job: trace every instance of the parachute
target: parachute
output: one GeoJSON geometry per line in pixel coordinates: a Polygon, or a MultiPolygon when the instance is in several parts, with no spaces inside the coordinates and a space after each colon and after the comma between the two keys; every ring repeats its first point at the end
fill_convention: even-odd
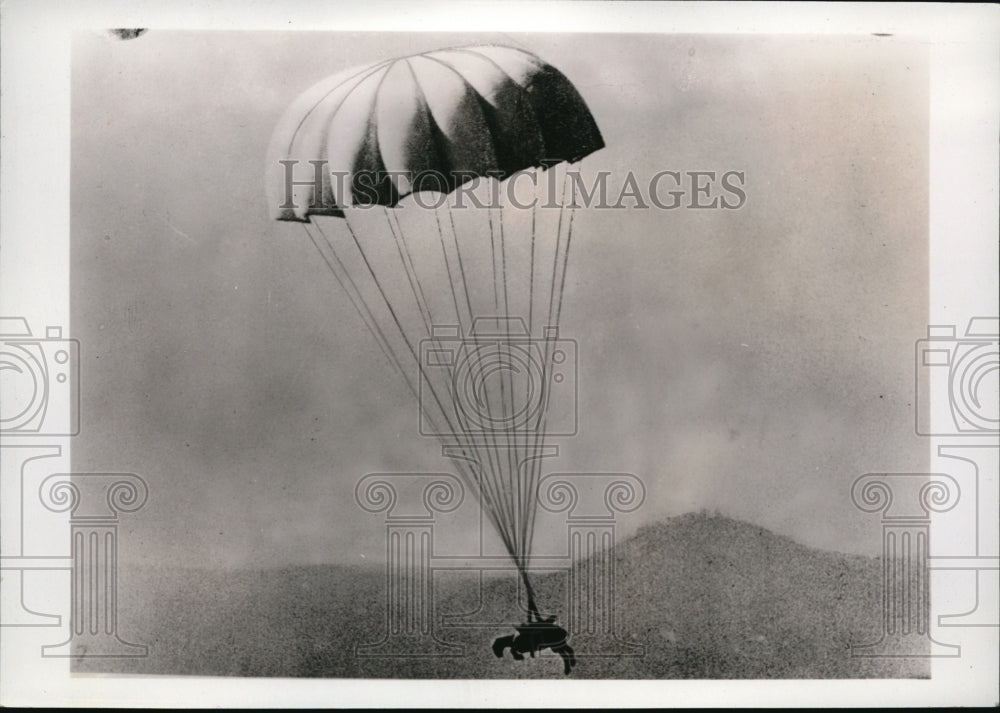
{"type": "Polygon", "coordinates": [[[568,166],[605,146],[599,130],[581,95],[563,74],[528,51],[494,44],[437,50],[348,69],[314,85],[291,104],[274,131],[265,168],[269,209],[274,220],[301,222],[329,272],[341,286],[385,356],[419,402],[421,433],[437,435],[469,490],[475,494],[517,568],[527,591],[529,614],[539,616],[528,574],[541,464],[548,436],[575,434],[575,354],[573,344],[558,335],[575,206],[567,203],[568,166]]]}

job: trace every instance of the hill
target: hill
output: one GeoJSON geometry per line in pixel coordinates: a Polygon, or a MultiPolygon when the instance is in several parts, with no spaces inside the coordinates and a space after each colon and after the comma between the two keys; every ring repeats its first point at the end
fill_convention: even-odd
{"type": "MultiPolygon", "coordinates": [[[[850,657],[850,645],[880,638],[881,559],[815,550],[748,523],[706,514],[689,514],[645,527],[610,552],[616,571],[614,640],[573,632],[580,663],[571,675],[576,678],[822,678],[919,677],[928,675],[927,659],[863,659],[850,657]]],[[[477,572],[446,573],[435,579],[435,635],[451,648],[452,656],[358,657],[355,647],[379,640],[386,630],[384,569],[328,565],[252,571],[214,571],[156,568],[121,568],[119,634],[127,641],[148,644],[151,655],[142,659],[81,659],[73,670],[190,675],[463,678],[562,678],[562,662],[548,651],[529,661],[496,660],[488,648],[494,637],[513,632],[508,627],[521,617],[515,605],[516,579],[511,573],[480,578],[477,572]]],[[[541,606],[566,620],[566,573],[550,573],[533,578],[541,606]]],[[[596,563],[584,560],[575,564],[575,576],[589,577],[596,563]]],[[[422,646],[403,650],[412,654],[440,653],[422,646]]]]}

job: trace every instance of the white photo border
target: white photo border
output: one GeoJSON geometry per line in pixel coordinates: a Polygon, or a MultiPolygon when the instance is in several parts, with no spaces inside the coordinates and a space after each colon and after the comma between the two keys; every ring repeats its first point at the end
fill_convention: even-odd
{"type": "MultiPolygon", "coordinates": [[[[965,324],[972,315],[998,315],[997,262],[1000,99],[1000,12],[995,5],[788,3],[764,7],[753,3],[527,2],[233,2],[167,3],[141,2],[69,2],[13,0],[2,7],[2,117],[0,303],[4,315],[22,315],[32,324],[69,324],[69,253],[70,67],[72,33],[88,28],[143,27],[158,29],[381,31],[511,31],[647,33],[891,34],[925,37],[930,44],[930,298],[928,324],[965,324]]],[[[754,706],[996,705],[998,629],[960,629],[962,658],[933,660],[931,680],[784,681],[455,681],[258,679],[70,674],[69,660],[37,657],[38,641],[32,629],[0,631],[0,700],[4,705],[229,707],[316,706],[354,707],[539,706],[551,701],[567,707],[754,706]]],[[[67,531],[48,533],[56,542],[66,541],[67,531]]],[[[63,440],[62,456],[69,464],[69,438],[63,440]]],[[[0,503],[5,513],[15,504],[0,503]]]]}

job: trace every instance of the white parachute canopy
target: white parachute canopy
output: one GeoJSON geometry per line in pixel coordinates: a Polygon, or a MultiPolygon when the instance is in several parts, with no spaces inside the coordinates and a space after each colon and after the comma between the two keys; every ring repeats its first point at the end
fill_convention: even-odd
{"type": "Polygon", "coordinates": [[[469,489],[474,492],[524,579],[531,610],[537,612],[527,572],[545,435],[571,435],[575,430],[574,400],[553,398],[561,390],[575,388],[573,343],[557,337],[574,215],[566,200],[567,166],[605,146],[599,130],[580,95],[562,73],[526,51],[501,46],[475,46],[435,51],[347,70],[317,84],[294,101],[274,131],[266,166],[269,209],[276,220],[301,222],[326,266],[341,285],[391,365],[400,373],[421,406],[421,431],[439,436],[469,489]]]}

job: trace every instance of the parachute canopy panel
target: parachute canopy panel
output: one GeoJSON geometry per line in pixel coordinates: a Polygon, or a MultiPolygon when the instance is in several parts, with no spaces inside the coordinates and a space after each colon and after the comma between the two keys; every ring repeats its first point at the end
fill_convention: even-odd
{"type": "Polygon", "coordinates": [[[320,82],[297,98],[279,122],[271,141],[266,172],[269,209],[273,219],[308,222],[311,215],[343,216],[344,207],[373,204],[391,207],[411,193],[425,189],[447,193],[475,177],[505,178],[524,169],[578,161],[605,146],[601,134],[581,95],[561,72],[527,51],[503,46],[483,45],[434,51],[349,69],[320,82]]]}

